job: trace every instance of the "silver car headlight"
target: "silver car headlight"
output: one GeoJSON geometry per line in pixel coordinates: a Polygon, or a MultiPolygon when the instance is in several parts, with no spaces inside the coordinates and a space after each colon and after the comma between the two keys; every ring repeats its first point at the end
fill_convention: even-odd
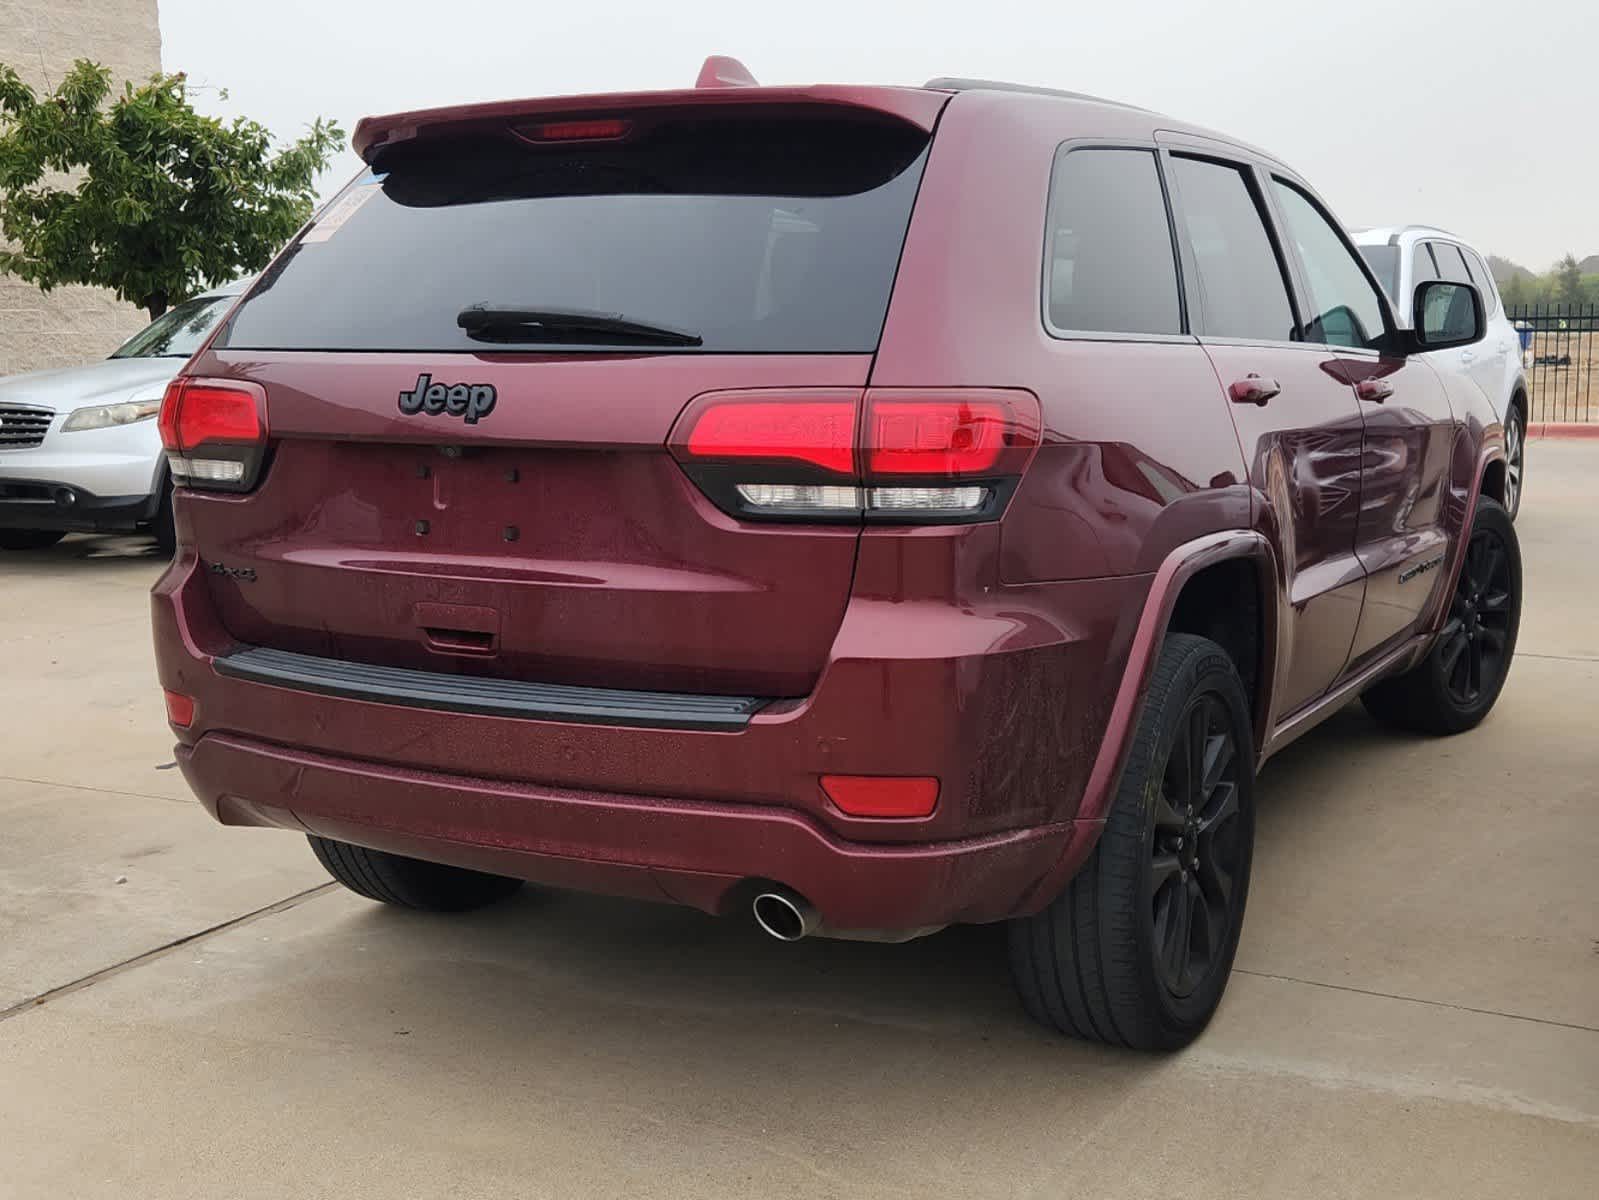
{"type": "Polygon", "coordinates": [[[72,413],[60,428],[63,433],[127,425],[156,416],[161,406],[160,399],[136,402],[127,402],[110,405],[80,408],[72,413]]]}

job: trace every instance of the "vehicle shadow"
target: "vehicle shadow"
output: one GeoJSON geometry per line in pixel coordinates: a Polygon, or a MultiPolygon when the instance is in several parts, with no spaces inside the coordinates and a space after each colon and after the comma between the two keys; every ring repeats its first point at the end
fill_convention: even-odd
{"type": "Polygon", "coordinates": [[[167,557],[159,548],[153,538],[142,534],[96,534],[78,533],[69,535],[54,546],[37,550],[0,550],[0,569],[28,568],[35,575],[68,564],[80,564],[85,567],[128,564],[133,563],[160,567],[165,565],[167,557]]]}

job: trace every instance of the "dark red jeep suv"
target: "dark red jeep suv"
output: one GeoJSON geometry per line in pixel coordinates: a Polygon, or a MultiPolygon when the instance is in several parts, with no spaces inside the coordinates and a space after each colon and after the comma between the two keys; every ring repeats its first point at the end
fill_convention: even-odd
{"type": "Polygon", "coordinates": [[[177,490],[178,555],[152,594],[159,668],[184,774],[217,820],[304,832],[333,877],[366,897],[424,909],[471,909],[534,882],[747,914],[775,937],[911,938],[952,923],[1008,921],[1015,978],[1029,1012],[1064,1031],[1133,1047],[1177,1047],[1197,1035],[1218,1005],[1239,935],[1250,870],[1257,767],[1353,696],[1388,723],[1440,733],[1474,726],[1495,702],[1515,645],[1521,582],[1516,538],[1503,510],[1503,444],[1490,402],[1416,354],[1481,336],[1482,302],[1469,285],[1427,281],[1404,330],[1342,230],[1300,176],[1266,153],[1133,107],[1057,92],[954,79],[919,87],[742,87],[739,70],[714,61],[695,90],[493,103],[366,119],[354,139],[367,167],[270,266],[168,392],[161,420],[177,490]]]}

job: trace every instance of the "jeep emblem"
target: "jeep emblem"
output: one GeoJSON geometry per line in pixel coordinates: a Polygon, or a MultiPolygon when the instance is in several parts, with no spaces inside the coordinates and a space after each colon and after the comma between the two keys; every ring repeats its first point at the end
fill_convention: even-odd
{"type": "Polygon", "coordinates": [[[398,396],[398,408],[405,415],[419,414],[461,416],[467,424],[474,424],[494,410],[497,397],[496,388],[492,385],[476,384],[459,384],[449,385],[433,382],[429,374],[419,374],[414,390],[400,392],[398,396]]]}

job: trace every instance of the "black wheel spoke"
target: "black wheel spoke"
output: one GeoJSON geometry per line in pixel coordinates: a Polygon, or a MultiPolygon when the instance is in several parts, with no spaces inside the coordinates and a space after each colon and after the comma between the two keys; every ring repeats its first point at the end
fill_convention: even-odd
{"type": "MultiPolygon", "coordinates": [[[[1211,905],[1197,876],[1190,876],[1189,886],[1193,899],[1193,933],[1197,935],[1206,962],[1213,960],[1219,951],[1225,928],[1225,907],[1211,905]]],[[[1190,937],[1190,955],[1192,959],[1194,937],[1190,937]]]]}
{"type": "Polygon", "coordinates": [[[1174,806],[1164,787],[1156,790],[1154,805],[1154,822],[1157,830],[1168,830],[1181,829],[1184,824],[1184,819],[1174,806]]]}
{"type": "Polygon", "coordinates": [[[1511,597],[1508,590],[1496,590],[1485,595],[1480,606],[1483,611],[1495,613],[1505,613],[1509,611],[1511,604],[1511,597]]]}
{"type": "Polygon", "coordinates": [[[1444,642],[1441,660],[1442,669],[1447,679],[1453,679],[1456,667],[1462,654],[1469,646],[1468,638],[1462,629],[1457,628],[1454,634],[1444,642]]]}
{"type": "Polygon", "coordinates": [[[1192,932],[1193,905],[1193,894],[1186,885],[1181,883],[1173,891],[1173,905],[1172,920],[1168,928],[1168,937],[1164,948],[1167,980],[1180,987],[1186,978],[1192,932]]]}
{"type": "Polygon", "coordinates": [[[1224,734],[1218,734],[1208,738],[1205,748],[1202,776],[1202,796],[1209,797],[1215,790],[1221,781],[1223,774],[1232,763],[1233,755],[1233,747],[1231,739],[1224,734]]]}
{"type": "Polygon", "coordinates": [[[1165,854],[1157,854],[1152,861],[1152,873],[1150,890],[1152,895],[1158,897],[1163,887],[1179,875],[1182,866],[1175,852],[1165,854]]]}
{"type": "Polygon", "coordinates": [[[1506,631],[1486,626],[1481,629],[1481,638],[1484,646],[1496,653],[1502,653],[1507,642],[1508,638],[1506,631]]]}
{"type": "Polygon", "coordinates": [[[1198,819],[1198,831],[1201,836],[1213,835],[1217,829],[1238,811],[1238,792],[1235,784],[1228,782],[1217,785],[1198,819]]]}
{"type": "Polygon", "coordinates": [[[1197,876],[1207,903],[1225,910],[1231,898],[1233,883],[1232,872],[1223,866],[1219,856],[1214,853],[1201,855],[1199,869],[1197,876]]]}

